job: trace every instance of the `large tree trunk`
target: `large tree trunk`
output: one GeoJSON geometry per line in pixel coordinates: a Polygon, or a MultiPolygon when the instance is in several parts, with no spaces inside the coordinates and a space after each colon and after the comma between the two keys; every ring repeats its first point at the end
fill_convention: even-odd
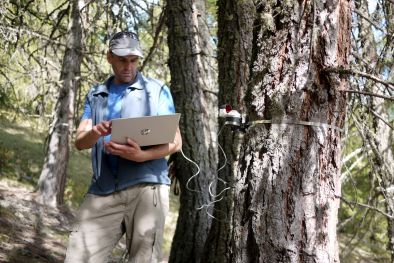
{"type": "MultiPolygon", "coordinates": [[[[243,1],[227,0],[221,0],[217,2],[218,4],[218,50],[219,84],[219,106],[226,104],[230,104],[233,108],[245,114],[243,103],[244,93],[249,81],[253,33],[253,26],[255,7],[252,0],[243,1]]],[[[214,263],[229,262],[230,256],[232,252],[231,247],[232,218],[234,201],[234,194],[232,188],[222,193],[217,199],[224,198],[219,202],[215,203],[215,211],[214,216],[219,220],[213,220],[211,230],[207,241],[205,245],[204,256],[202,261],[214,263]]],[[[224,189],[235,184],[235,176],[238,163],[239,149],[243,136],[241,132],[231,132],[229,128],[224,128],[221,133],[219,138],[219,142],[225,152],[226,158],[219,149],[219,158],[218,168],[225,167],[218,173],[218,177],[229,184],[225,184],[219,181],[216,190],[217,194],[221,193],[224,189]]],[[[223,118],[220,122],[220,129],[224,124],[223,118]]]]}
{"type": "Polygon", "coordinates": [[[74,0],[72,3],[72,8],[70,21],[68,29],[67,45],[63,59],[62,69],[59,83],[61,86],[58,99],[54,108],[54,118],[48,136],[48,147],[43,167],[37,187],[37,191],[41,196],[42,200],[49,205],[55,206],[63,204],[64,193],[66,178],[66,173],[71,145],[71,135],[74,122],[74,109],[75,99],[78,87],[78,78],[80,75],[80,68],[82,60],[82,28],[79,10],[84,6],[84,0],[74,0]]]}
{"type": "MultiPolygon", "coordinates": [[[[176,173],[181,185],[181,191],[179,216],[171,250],[169,262],[200,262],[204,246],[211,224],[211,217],[207,214],[205,209],[197,210],[200,205],[209,203],[213,199],[209,196],[208,189],[209,183],[214,180],[216,174],[217,158],[216,132],[217,128],[217,99],[214,95],[217,88],[216,84],[215,63],[213,58],[209,31],[207,26],[205,6],[204,0],[183,0],[168,0],[168,17],[167,21],[169,52],[169,65],[171,72],[171,91],[173,95],[176,111],[182,113],[180,124],[183,143],[183,151],[185,155],[196,162],[201,169],[200,174],[192,179],[188,186],[194,191],[200,191],[204,194],[193,192],[186,188],[187,181],[198,171],[196,167],[179,154],[176,159],[176,173]]],[[[212,213],[211,207],[208,212],[212,213]]]]}
{"type": "MultiPolygon", "coordinates": [[[[245,135],[240,157],[235,194],[233,235],[234,249],[233,262],[339,262],[336,228],[337,214],[341,192],[340,178],[341,168],[340,154],[341,136],[339,131],[322,127],[288,124],[265,124],[250,127],[245,135]]],[[[345,118],[346,95],[339,90],[348,88],[348,82],[336,74],[326,73],[324,69],[341,67],[348,68],[349,62],[352,3],[345,0],[321,2],[323,1],[255,1],[257,9],[255,26],[252,75],[245,100],[251,120],[265,119],[307,121],[333,125],[341,127],[345,118]]]]}

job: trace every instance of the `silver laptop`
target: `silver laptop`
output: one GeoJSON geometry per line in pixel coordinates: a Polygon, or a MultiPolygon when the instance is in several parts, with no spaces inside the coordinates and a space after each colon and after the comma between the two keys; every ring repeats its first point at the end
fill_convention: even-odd
{"type": "Polygon", "coordinates": [[[174,140],[181,114],[177,113],[175,114],[163,115],[129,118],[113,119],[112,123],[111,140],[112,141],[119,144],[127,144],[127,137],[133,140],[140,146],[145,146],[172,143],[174,140]]]}

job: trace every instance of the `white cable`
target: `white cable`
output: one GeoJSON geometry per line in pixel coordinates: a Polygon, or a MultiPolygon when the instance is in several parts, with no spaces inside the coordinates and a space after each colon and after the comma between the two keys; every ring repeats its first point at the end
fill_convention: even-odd
{"type": "MultiPolygon", "coordinates": [[[[201,211],[204,207],[206,210],[207,215],[221,222],[227,220],[227,215],[224,211],[216,209],[212,206],[215,203],[220,201],[224,198],[224,194],[220,199],[212,201],[207,204],[204,204],[197,208],[196,209],[201,211]],[[208,212],[208,208],[210,208],[211,206],[214,211],[216,211],[225,215],[225,219],[219,219],[214,216],[210,213],[208,212]]],[[[194,164],[195,164],[198,170],[197,173],[190,177],[186,184],[186,188],[190,191],[198,193],[200,193],[207,198],[206,194],[205,194],[201,191],[190,189],[188,185],[191,180],[200,173],[200,169],[197,163],[185,156],[180,145],[179,141],[175,138],[175,141],[177,141],[179,147],[182,154],[185,159],[194,164]]],[[[230,184],[219,178],[217,178],[209,184],[208,190],[211,197],[215,198],[219,196],[226,191],[234,187],[231,187],[233,186],[228,187],[223,190],[217,195],[212,194],[212,190],[211,189],[213,182],[219,180],[225,184],[230,184]]],[[[225,158],[225,161],[223,166],[216,171],[218,172],[226,166],[227,162],[227,158],[225,153],[219,143],[218,144],[218,145],[222,152],[225,158]]],[[[217,138],[218,138],[221,132],[225,125],[223,125],[220,130],[217,136],[217,138]]]]}
{"type": "Polygon", "coordinates": [[[191,177],[189,179],[186,184],[186,188],[190,191],[191,191],[204,194],[203,192],[196,190],[190,189],[188,186],[189,183],[191,179],[192,179],[200,173],[200,169],[197,163],[196,163],[190,159],[186,157],[182,150],[182,149],[179,142],[176,138],[173,139],[177,141],[177,142],[181,152],[184,158],[190,162],[196,165],[196,166],[198,170],[196,174],[195,174],[191,177]]]}
{"type": "MultiPolygon", "coordinates": [[[[215,198],[219,196],[224,192],[232,188],[232,186],[226,188],[222,190],[219,194],[215,195],[213,194],[211,189],[212,185],[214,182],[219,180],[223,182],[226,185],[230,183],[225,182],[225,181],[218,177],[218,178],[210,183],[208,188],[209,192],[210,195],[215,198]]],[[[224,165],[216,171],[219,175],[219,171],[223,169],[226,165],[227,163],[227,159],[226,155],[224,151],[218,142],[218,145],[222,152],[224,156],[225,160],[224,165]]],[[[217,137],[218,138],[221,132],[225,125],[223,125],[218,134],[217,137]]]]}

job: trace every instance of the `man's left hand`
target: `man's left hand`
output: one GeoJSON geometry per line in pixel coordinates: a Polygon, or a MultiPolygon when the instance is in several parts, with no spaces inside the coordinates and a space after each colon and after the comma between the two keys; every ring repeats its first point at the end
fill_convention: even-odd
{"type": "Polygon", "coordinates": [[[107,151],[113,155],[117,155],[123,158],[134,161],[139,162],[143,162],[147,160],[145,152],[142,150],[138,144],[129,138],[127,138],[127,145],[118,144],[110,141],[106,141],[104,145],[104,147],[107,151]]]}

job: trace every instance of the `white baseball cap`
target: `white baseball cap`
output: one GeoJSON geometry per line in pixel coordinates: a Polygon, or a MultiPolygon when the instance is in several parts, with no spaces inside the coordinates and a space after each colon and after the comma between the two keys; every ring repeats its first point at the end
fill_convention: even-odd
{"type": "Polygon", "coordinates": [[[120,56],[136,55],[143,58],[142,50],[141,49],[139,40],[138,35],[132,32],[119,32],[115,34],[110,38],[109,49],[109,50],[115,54],[115,55],[120,56]]]}

